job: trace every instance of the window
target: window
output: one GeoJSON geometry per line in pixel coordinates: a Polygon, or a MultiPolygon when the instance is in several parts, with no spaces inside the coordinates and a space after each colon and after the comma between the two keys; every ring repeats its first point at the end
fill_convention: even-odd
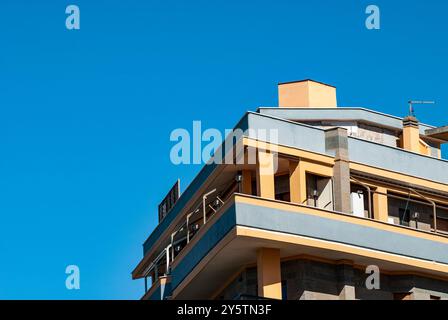
{"type": "Polygon", "coordinates": [[[361,217],[373,218],[372,213],[368,210],[373,208],[373,197],[371,196],[366,188],[360,185],[352,183],[350,187],[351,187],[350,195],[351,201],[351,214],[356,216],[361,217]],[[371,203],[369,204],[369,198],[371,203]]]}
{"type": "Polygon", "coordinates": [[[441,231],[447,233],[448,231],[448,216],[446,212],[446,210],[442,210],[440,208],[437,212],[437,228],[439,232],[441,231]]]}
{"type": "Polygon", "coordinates": [[[282,296],[282,300],[287,300],[287,282],[286,280],[282,280],[281,282],[282,296]]]}
{"type": "Polygon", "coordinates": [[[410,218],[410,209],[406,209],[400,208],[399,211],[399,220],[401,225],[405,226],[409,226],[410,218]]]}
{"type": "Polygon", "coordinates": [[[332,182],[330,178],[307,173],[306,178],[307,200],[308,205],[324,209],[333,210],[333,197],[332,182]]]}
{"type": "Polygon", "coordinates": [[[275,199],[278,200],[290,202],[290,192],[289,179],[289,175],[278,175],[280,176],[275,176],[275,199]]]}

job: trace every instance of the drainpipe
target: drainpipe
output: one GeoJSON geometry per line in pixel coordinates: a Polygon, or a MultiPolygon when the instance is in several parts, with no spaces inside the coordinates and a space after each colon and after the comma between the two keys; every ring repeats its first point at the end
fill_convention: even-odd
{"type": "MultiPolygon", "coordinates": [[[[174,237],[177,233],[179,231],[176,231],[171,234],[171,244],[167,247],[171,247],[171,261],[174,261],[174,237]]],[[[167,257],[169,258],[169,253],[167,253],[167,257]]]]}
{"type": "Polygon", "coordinates": [[[170,273],[169,270],[170,259],[169,258],[169,249],[173,247],[172,246],[170,243],[166,248],[165,250],[166,252],[166,274],[168,275],[170,273]]]}
{"type": "Polygon", "coordinates": [[[411,188],[408,189],[413,192],[422,198],[432,204],[433,208],[433,218],[434,228],[434,232],[437,232],[437,207],[435,202],[428,198],[423,195],[417,191],[411,188]]]}

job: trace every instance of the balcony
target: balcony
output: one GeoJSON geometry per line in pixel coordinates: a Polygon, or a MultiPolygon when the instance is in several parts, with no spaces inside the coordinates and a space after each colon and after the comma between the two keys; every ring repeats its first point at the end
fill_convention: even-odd
{"type": "Polygon", "coordinates": [[[210,298],[222,283],[223,279],[230,277],[242,267],[256,262],[256,249],[262,247],[271,247],[280,248],[282,258],[301,255],[323,257],[334,260],[349,260],[360,265],[377,264],[382,270],[428,273],[437,276],[445,276],[448,272],[448,258],[446,254],[448,247],[448,238],[441,235],[323,209],[280,201],[239,194],[234,194],[212,215],[206,223],[170,262],[170,270],[172,293],[173,298],[210,298]]]}

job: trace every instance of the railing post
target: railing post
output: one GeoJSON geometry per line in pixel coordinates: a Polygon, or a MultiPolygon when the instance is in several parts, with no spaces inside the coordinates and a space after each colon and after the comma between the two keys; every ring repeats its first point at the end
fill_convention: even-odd
{"type": "Polygon", "coordinates": [[[170,258],[169,260],[169,250],[170,246],[171,246],[172,249],[172,246],[171,245],[168,245],[166,249],[165,248],[166,252],[166,274],[167,274],[171,273],[169,271],[170,258]]]}
{"type": "MultiPolygon", "coordinates": [[[[174,261],[174,237],[177,232],[178,231],[176,231],[171,234],[171,244],[168,246],[171,247],[171,261],[174,261]]],[[[168,256],[169,258],[169,253],[167,254],[168,256]]]]}
{"type": "Polygon", "coordinates": [[[148,291],[147,288],[148,290],[147,285],[147,276],[145,276],[144,279],[145,289],[145,293],[148,291]]]}
{"type": "Polygon", "coordinates": [[[216,191],[216,188],[211,191],[203,195],[203,199],[202,203],[203,209],[203,222],[205,226],[206,223],[206,203],[205,205],[206,200],[208,197],[210,195],[216,191]]]}

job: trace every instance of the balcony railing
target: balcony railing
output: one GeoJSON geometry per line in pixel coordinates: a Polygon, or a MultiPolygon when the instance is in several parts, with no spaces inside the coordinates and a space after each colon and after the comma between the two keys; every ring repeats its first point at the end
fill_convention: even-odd
{"type": "MultiPolygon", "coordinates": [[[[144,272],[145,284],[145,292],[149,291],[152,286],[160,276],[166,276],[170,275],[171,265],[175,259],[185,247],[195,236],[203,226],[207,224],[207,223],[226,202],[222,199],[217,189],[213,189],[203,194],[201,203],[194,208],[190,213],[186,214],[184,222],[171,233],[170,242],[159,254],[148,267],[144,272]],[[150,288],[147,284],[147,279],[150,275],[153,280],[150,288]]],[[[235,190],[231,190],[231,192],[224,198],[227,199],[233,194],[235,190]]]]}

